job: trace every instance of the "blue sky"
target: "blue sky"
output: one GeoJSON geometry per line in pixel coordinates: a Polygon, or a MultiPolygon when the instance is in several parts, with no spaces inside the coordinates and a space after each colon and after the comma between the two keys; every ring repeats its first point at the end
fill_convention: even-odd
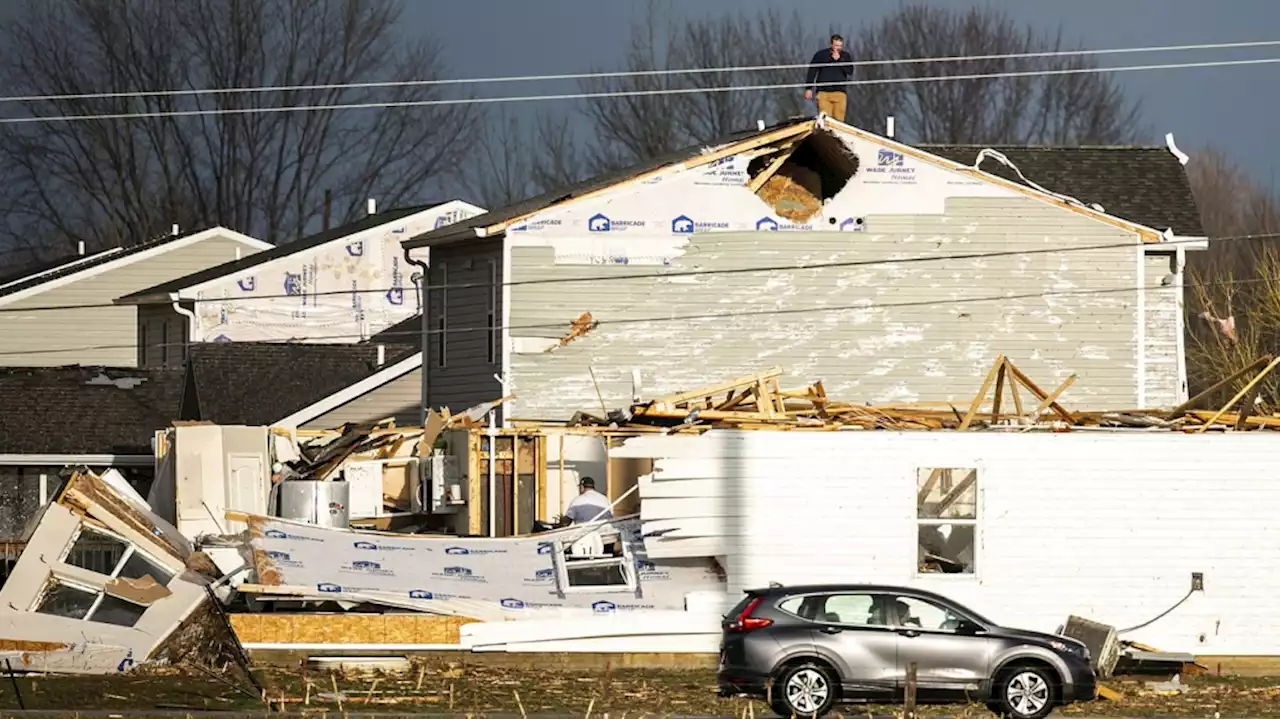
{"type": "MultiPolygon", "coordinates": [[[[637,0],[466,0],[405,0],[404,31],[411,36],[418,27],[443,43],[451,77],[468,77],[579,72],[620,65],[632,15],[643,7],[637,0]]],[[[1273,139],[1274,118],[1280,113],[1280,64],[1240,67],[1144,71],[1117,75],[1126,91],[1143,102],[1145,120],[1153,132],[1144,144],[1163,144],[1164,133],[1173,132],[1180,147],[1195,159],[1196,150],[1212,143],[1266,184],[1275,188],[1280,172],[1280,154],[1273,139]]],[[[1016,19],[1050,31],[1062,26],[1065,44],[1107,48],[1280,39],[1280,0],[1028,0],[936,0],[936,4],[958,7],[987,6],[1005,9],[1016,19]]],[[[795,7],[818,28],[831,23],[851,30],[899,7],[899,0],[671,0],[676,12],[703,15],[774,7],[787,14],[795,7]]],[[[1152,53],[1100,57],[1099,64],[1129,65],[1280,56],[1279,48],[1170,54],[1152,53]]],[[[561,83],[553,88],[514,84],[521,94],[568,89],[561,83]]],[[[816,36],[813,49],[821,48],[825,38],[816,36]]]]}

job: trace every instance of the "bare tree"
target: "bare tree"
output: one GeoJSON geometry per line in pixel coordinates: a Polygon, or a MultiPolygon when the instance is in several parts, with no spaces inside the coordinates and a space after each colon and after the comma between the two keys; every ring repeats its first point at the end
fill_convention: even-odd
{"type": "MultiPolygon", "coordinates": [[[[1188,253],[1189,284],[1187,357],[1189,388],[1193,394],[1246,366],[1264,354],[1280,354],[1280,237],[1269,236],[1280,231],[1280,200],[1214,148],[1195,154],[1187,169],[1206,232],[1211,239],[1208,251],[1188,253]]],[[[1271,409],[1280,408],[1280,376],[1272,376],[1263,382],[1261,397],[1271,409]]],[[[1250,379],[1246,377],[1219,392],[1216,400],[1225,401],[1250,379]]]]}
{"type": "Polygon", "coordinates": [[[1071,71],[1098,67],[1090,56],[989,57],[1067,51],[1060,32],[1042,33],[1029,26],[1019,27],[1007,13],[984,6],[965,10],[920,4],[906,6],[859,31],[849,48],[855,60],[874,61],[954,57],[987,57],[964,61],[878,64],[859,68],[855,78],[882,83],[854,87],[850,97],[851,121],[872,126],[889,113],[897,118],[906,138],[922,142],[1004,144],[1120,144],[1141,135],[1139,104],[1127,101],[1113,77],[1100,73],[1066,74],[1071,71]],[[937,81],[924,78],[964,75],[993,75],[1040,72],[1053,74],[1005,76],[980,79],[937,81]]]}
{"type": "MultiPolygon", "coordinates": [[[[251,93],[206,93],[66,98],[26,103],[26,116],[48,120],[8,126],[0,135],[0,159],[11,175],[5,189],[11,237],[56,235],[67,242],[86,241],[91,247],[154,236],[176,222],[184,227],[219,223],[270,241],[283,241],[314,227],[323,209],[325,190],[333,192],[333,221],[353,220],[371,195],[385,205],[421,203],[440,194],[439,180],[456,167],[469,148],[468,130],[477,112],[469,105],[418,106],[353,110],[277,111],[283,107],[383,102],[408,103],[447,97],[441,86],[402,86],[391,88],[320,88],[251,93]],[[57,120],[60,116],[145,115],[134,119],[57,120]]],[[[407,44],[395,35],[401,8],[397,0],[63,0],[56,3],[28,0],[24,13],[3,30],[0,72],[8,95],[80,95],[145,91],[344,84],[388,80],[430,80],[444,75],[438,49],[430,43],[407,44]]]]}
{"type": "MultiPolygon", "coordinates": [[[[989,7],[969,9],[940,8],[922,4],[906,5],[881,19],[854,30],[842,30],[838,22],[819,31],[796,11],[787,16],[774,10],[709,17],[673,15],[666,0],[650,0],[634,20],[621,70],[635,72],[712,68],[755,68],[804,65],[834,31],[845,35],[847,48],[858,65],[850,92],[847,121],[870,130],[883,131],[887,115],[895,115],[899,137],[914,142],[1043,144],[1122,143],[1141,135],[1139,105],[1127,100],[1108,74],[1062,74],[947,81],[924,81],[936,76],[1073,70],[1096,66],[1088,56],[989,59],[972,61],[895,63],[891,60],[1061,51],[1066,48],[1060,33],[1048,34],[1017,25],[1005,12],[989,7]]],[[[816,112],[814,104],[803,100],[801,87],[731,90],[727,88],[796,85],[804,82],[804,66],[781,69],[743,69],[723,72],[648,74],[587,78],[580,85],[587,93],[645,93],[588,99],[579,106],[574,126],[580,139],[568,144],[580,148],[579,178],[649,160],[682,147],[787,118],[816,112]]]]}

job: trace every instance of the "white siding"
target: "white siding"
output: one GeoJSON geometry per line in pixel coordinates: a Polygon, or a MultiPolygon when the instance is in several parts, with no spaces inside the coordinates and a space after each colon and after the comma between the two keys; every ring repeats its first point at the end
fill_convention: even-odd
{"type": "Polygon", "coordinates": [[[1200,435],[1096,432],[1025,434],[922,432],[716,432],[697,437],[649,437],[630,440],[612,455],[658,458],[656,479],[641,488],[646,533],[652,522],[690,528],[694,534],[726,537],[730,591],[771,582],[879,582],[917,586],[941,592],[1004,624],[1052,632],[1073,613],[1124,628],[1146,622],[1172,606],[1189,591],[1192,572],[1204,572],[1205,588],[1164,618],[1125,637],[1171,651],[1218,655],[1280,655],[1280,623],[1273,600],[1279,586],[1280,486],[1272,475],[1279,437],[1264,433],[1200,435]],[[979,475],[978,544],[975,575],[918,575],[915,511],[917,471],[923,467],[977,467],[979,475]],[[663,484],[667,494],[706,497],[662,505],[646,504],[663,484]]]}

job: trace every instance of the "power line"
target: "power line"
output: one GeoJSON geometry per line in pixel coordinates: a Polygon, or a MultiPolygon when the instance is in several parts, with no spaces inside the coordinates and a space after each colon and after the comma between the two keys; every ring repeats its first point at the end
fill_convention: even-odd
{"type": "MultiPolygon", "coordinates": [[[[101,92],[93,93],[32,95],[0,97],[0,103],[156,97],[243,94],[321,90],[367,89],[518,82],[531,82],[648,76],[665,76],[805,69],[809,63],[786,64],[645,70],[443,79],[265,86],[171,90],[101,92]]],[[[1280,40],[1221,43],[1050,51],[874,60],[859,60],[846,63],[830,63],[831,67],[852,67],[922,64],[1099,55],[1254,48],[1280,45],[1280,40]]]]}
{"type": "MultiPolygon", "coordinates": [[[[176,301],[190,304],[250,302],[260,300],[371,294],[382,294],[392,291],[432,291],[589,282],[601,282],[720,275],[733,275],[763,272],[784,272],[964,260],[1121,249],[1132,249],[1140,246],[1165,247],[1199,243],[1195,238],[1142,245],[1132,242],[1100,244],[1076,247],[1009,250],[941,255],[926,255],[892,259],[857,260],[717,269],[701,269],[569,277],[543,278],[502,282],[474,282],[402,287],[386,287],[338,290],[297,294],[280,293],[232,297],[185,298],[176,301]]],[[[0,314],[105,308],[127,306],[110,302],[36,306],[16,308],[0,307],[0,314]]],[[[1211,238],[1213,242],[1280,238],[1278,232],[1211,238]]]]}
{"type": "Polygon", "coordinates": [[[1213,61],[1090,68],[1066,68],[1050,70],[1016,71],[937,76],[859,80],[824,83],[784,83],[714,87],[567,93],[517,96],[353,103],[167,111],[71,115],[0,119],[0,124],[4,124],[189,117],[292,112],[423,107],[553,100],[575,100],[773,90],[828,86],[857,86],[1045,76],[1077,75],[1155,70],[1245,66],[1280,63],[1280,58],[1259,58],[1244,60],[1213,61]]]}
{"type": "MultiPolygon", "coordinates": [[[[630,318],[596,321],[597,327],[623,326],[667,322],[726,319],[739,317],[780,316],[833,312],[870,311],[895,308],[933,306],[1065,296],[1091,296],[1133,292],[1168,291],[1168,286],[1126,286],[1128,287],[1052,291],[942,299],[776,309],[769,309],[630,318]]],[[[568,331],[572,322],[565,322],[515,325],[493,325],[423,330],[408,330],[397,334],[421,337],[425,335],[446,334],[501,330],[549,330],[568,331]]],[[[1,351],[0,356],[44,354],[113,349],[134,349],[139,346],[135,344],[105,345],[23,351],[1,351]]],[[[299,340],[369,340],[365,335],[315,335],[263,342],[270,344],[309,344],[299,340]]],[[[1273,282],[1272,277],[1202,283],[1202,287],[1229,286],[1273,282]]],[[[208,342],[147,343],[146,347],[187,347],[208,342]]]]}

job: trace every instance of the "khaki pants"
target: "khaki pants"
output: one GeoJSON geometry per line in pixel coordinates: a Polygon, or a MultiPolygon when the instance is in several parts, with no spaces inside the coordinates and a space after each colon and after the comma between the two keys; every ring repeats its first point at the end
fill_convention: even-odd
{"type": "Polygon", "coordinates": [[[827,92],[821,91],[817,93],[817,104],[819,111],[839,121],[843,122],[845,118],[847,98],[845,92],[827,92]]]}

